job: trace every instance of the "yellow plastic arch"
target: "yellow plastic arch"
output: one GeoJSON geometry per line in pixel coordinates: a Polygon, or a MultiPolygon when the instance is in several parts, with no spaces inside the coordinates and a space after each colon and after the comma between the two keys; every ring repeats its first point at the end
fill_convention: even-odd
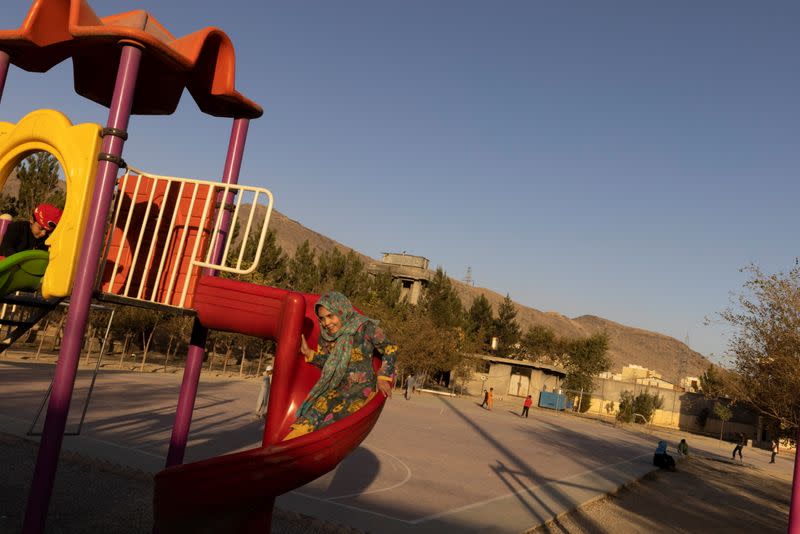
{"type": "Polygon", "coordinates": [[[48,151],[58,159],[64,171],[66,179],[66,202],[61,220],[46,242],[50,248],[50,261],[42,282],[42,292],[45,297],[67,297],[71,292],[94,188],[98,154],[101,148],[100,125],[90,123],[73,125],[65,115],[55,110],[37,110],[28,114],[16,124],[0,122],[0,188],[4,187],[7,178],[20,160],[35,151],[48,151]]]}

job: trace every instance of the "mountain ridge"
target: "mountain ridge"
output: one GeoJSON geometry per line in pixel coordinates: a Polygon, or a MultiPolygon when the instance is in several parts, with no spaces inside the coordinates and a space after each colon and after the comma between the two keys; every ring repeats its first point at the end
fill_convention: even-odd
{"type": "MultiPolygon", "coordinates": [[[[584,337],[604,332],[609,336],[609,355],[612,362],[611,372],[619,372],[623,366],[631,364],[639,365],[657,371],[667,380],[673,381],[685,376],[699,376],[711,364],[709,360],[680,341],[665,334],[623,324],[591,314],[586,314],[571,318],[557,312],[540,310],[514,301],[517,312],[517,320],[523,333],[536,324],[549,328],[559,337],[584,337]]],[[[335,247],[346,253],[352,250],[358,254],[366,264],[380,264],[381,262],[306,227],[299,222],[273,209],[270,226],[276,233],[276,243],[290,256],[307,238],[312,248],[319,254],[335,247]]],[[[472,286],[451,277],[455,289],[465,307],[469,308],[476,297],[483,293],[496,312],[505,295],[492,289],[472,286]]]]}

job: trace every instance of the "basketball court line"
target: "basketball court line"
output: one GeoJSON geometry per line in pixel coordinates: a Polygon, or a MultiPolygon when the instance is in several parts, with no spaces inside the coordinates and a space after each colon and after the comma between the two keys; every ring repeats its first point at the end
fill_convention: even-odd
{"type": "Polygon", "coordinates": [[[409,526],[420,525],[426,522],[442,518],[451,515],[472,510],[488,504],[563,483],[574,479],[591,475],[595,473],[622,465],[632,463],[638,460],[652,456],[648,453],[614,463],[587,470],[556,480],[524,487],[519,490],[461,506],[439,512],[411,520],[404,519],[358,506],[340,503],[333,500],[347,497],[360,496],[396,488],[406,483],[411,477],[410,469],[406,480],[399,484],[378,490],[331,498],[322,498],[295,491],[289,493],[310,499],[334,505],[334,506],[350,510],[357,511],[398,522],[409,526]]]}

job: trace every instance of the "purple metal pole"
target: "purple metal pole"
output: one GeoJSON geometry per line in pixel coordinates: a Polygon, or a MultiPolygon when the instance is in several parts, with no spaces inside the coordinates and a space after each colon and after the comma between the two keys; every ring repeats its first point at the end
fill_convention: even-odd
{"type": "Polygon", "coordinates": [[[186,448],[203,361],[208,330],[195,319],[193,326],[176,412],[171,438],[166,461],[166,467],[182,464],[186,448]]]}
{"type": "MultiPolygon", "coordinates": [[[[195,319],[182,382],[166,463],[167,467],[182,464],[185,453],[205,350],[205,346],[208,330],[195,319]]],[[[234,119],[231,132],[226,160],[222,179],[222,183],[237,184],[249,125],[249,119],[234,119]]],[[[218,238],[212,256],[214,262],[218,261],[223,251],[224,239],[218,238]]],[[[230,224],[230,214],[225,210],[221,225],[221,236],[226,234],[230,224]]],[[[205,269],[204,274],[215,275],[214,269],[205,269]]],[[[228,201],[226,197],[221,205],[221,210],[228,201]]]]}
{"type": "Polygon", "coordinates": [[[2,214],[0,217],[0,243],[7,229],[8,224],[12,221],[11,215],[6,214],[2,214]]]}
{"type": "MultiPolygon", "coordinates": [[[[38,533],[43,531],[57,466],[77,370],[78,360],[92,296],[105,230],[106,220],[113,194],[118,165],[111,161],[100,161],[97,170],[97,178],[69,308],[66,323],[43,430],[23,527],[24,533],[38,533]]],[[[109,111],[107,127],[125,131],[128,125],[142,52],[138,47],[126,44],[122,49],[114,93],[109,111]]],[[[121,156],[124,143],[122,138],[115,136],[105,136],[102,151],[117,158],[121,156]]]]}
{"type": "MultiPolygon", "coordinates": [[[[232,184],[237,184],[249,125],[249,119],[235,119],[232,126],[228,149],[222,181],[223,183],[232,184]]],[[[224,249],[224,245],[230,225],[231,219],[231,212],[224,208],[235,197],[234,193],[230,193],[224,198],[220,193],[219,203],[222,210],[222,219],[220,227],[220,235],[216,240],[212,255],[212,263],[220,261],[224,249]]],[[[204,274],[211,276],[217,274],[214,269],[204,269],[204,274]]]]}
{"type": "Polygon", "coordinates": [[[3,93],[10,62],[10,57],[5,51],[0,51],[0,101],[2,98],[3,93]]]}
{"type": "Polygon", "coordinates": [[[798,429],[798,434],[796,442],[796,452],[793,476],[793,482],[791,502],[788,526],[788,534],[800,534],[800,429],[798,429]]]}

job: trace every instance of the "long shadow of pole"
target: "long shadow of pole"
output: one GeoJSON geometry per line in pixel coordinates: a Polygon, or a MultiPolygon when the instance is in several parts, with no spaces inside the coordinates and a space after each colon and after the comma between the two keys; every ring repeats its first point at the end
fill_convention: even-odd
{"type": "MultiPolygon", "coordinates": [[[[443,403],[455,414],[493,447],[507,458],[513,466],[510,470],[503,462],[498,461],[498,466],[491,466],[492,469],[533,517],[541,522],[548,521],[558,514],[547,504],[542,497],[534,493],[534,489],[525,484],[524,478],[533,481],[542,482],[546,484],[537,486],[549,495],[548,496],[568,510],[576,507],[576,503],[562,492],[554,487],[551,480],[536,473],[529,464],[495,438],[469,417],[459,410],[447,398],[437,397],[443,403]],[[533,505],[525,499],[526,494],[545,510],[545,514],[537,511],[533,505]],[[511,478],[510,482],[502,473],[508,474],[511,478]],[[519,487],[515,488],[516,483],[519,487]]],[[[599,526],[588,517],[580,515],[575,518],[578,522],[583,523],[582,527],[589,531],[600,531],[599,526]]]]}

